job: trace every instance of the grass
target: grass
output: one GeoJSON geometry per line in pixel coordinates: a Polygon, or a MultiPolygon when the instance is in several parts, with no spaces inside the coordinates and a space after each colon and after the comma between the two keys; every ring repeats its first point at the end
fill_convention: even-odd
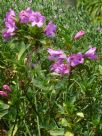
{"type": "Polygon", "coordinates": [[[32,48],[28,48],[27,50],[24,50],[24,54],[21,54],[21,47],[29,47],[29,43],[25,44],[19,41],[15,41],[12,39],[9,41],[5,42],[1,36],[0,39],[0,86],[2,90],[3,84],[9,84],[12,89],[12,93],[10,95],[8,99],[0,97],[0,126],[1,132],[5,130],[7,136],[15,135],[16,136],[57,136],[68,136],[72,135],[79,136],[102,136],[102,84],[102,60],[101,62],[102,54],[102,31],[95,30],[100,24],[92,24],[91,18],[85,11],[81,9],[79,10],[72,8],[65,7],[63,1],[47,0],[42,1],[40,0],[35,0],[31,3],[22,0],[22,5],[20,1],[14,1],[12,0],[8,1],[4,0],[0,5],[1,9],[0,8],[1,17],[0,21],[1,23],[0,27],[1,31],[3,27],[3,20],[7,11],[11,8],[13,8],[17,14],[22,10],[30,6],[34,11],[39,11],[46,17],[46,21],[52,20],[57,26],[57,32],[55,38],[49,38],[45,45],[45,38],[42,44],[44,46],[39,49],[40,63],[38,63],[38,59],[36,53],[32,51],[32,48]],[[56,74],[52,74],[49,69],[51,63],[48,61],[48,57],[47,48],[62,49],[68,55],[74,53],[80,52],[84,53],[88,50],[89,44],[97,48],[97,53],[98,59],[93,61],[86,60],[84,65],[81,65],[75,68],[69,76],[60,76],[56,74]],[[25,59],[30,52],[32,58],[32,62],[38,65],[33,69],[29,68],[24,62],[25,59]],[[82,28],[86,33],[86,35],[80,39],[76,41],[73,40],[73,36],[82,28]],[[17,55],[21,55],[19,60],[17,60],[17,55]]]}

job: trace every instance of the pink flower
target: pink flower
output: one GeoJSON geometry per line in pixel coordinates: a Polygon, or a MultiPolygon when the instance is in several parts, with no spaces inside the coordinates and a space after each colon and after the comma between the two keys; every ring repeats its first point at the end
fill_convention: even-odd
{"type": "Polygon", "coordinates": [[[69,74],[70,72],[70,66],[67,64],[66,64],[59,62],[57,62],[51,65],[51,69],[50,70],[56,73],[64,75],[65,74],[69,74]]]}
{"type": "Polygon", "coordinates": [[[74,67],[80,64],[83,64],[84,63],[84,59],[82,54],[80,53],[76,54],[72,54],[71,56],[69,56],[67,60],[70,65],[70,66],[74,67]]]}
{"type": "Polygon", "coordinates": [[[102,27],[97,27],[97,31],[98,30],[102,31],[102,27]]]}
{"type": "Polygon", "coordinates": [[[50,70],[56,73],[64,75],[65,74],[69,74],[70,72],[70,67],[68,63],[67,62],[67,58],[63,51],[61,50],[54,50],[49,48],[48,51],[49,55],[50,53],[49,60],[54,61],[55,61],[55,63],[51,65],[50,70]]]}
{"type": "Polygon", "coordinates": [[[74,40],[80,39],[81,37],[85,35],[85,31],[82,30],[77,33],[76,34],[74,37],[74,40]]]}
{"type": "Polygon", "coordinates": [[[63,51],[61,50],[54,50],[49,48],[48,51],[48,52],[51,56],[53,55],[57,56],[56,55],[58,56],[63,54],[63,51]]]}
{"type": "Polygon", "coordinates": [[[32,0],[29,0],[29,3],[32,3],[32,0]]]}
{"type": "Polygon", "coordinates": [[[9,22],[13,20],[13,22],[15,17],[16,17],[15,11],[14,13],[14,10],[10,9],[9,12],[6,13],[6,18],[5,16],[4,22],[9,22]]]}
{"type": "Polygon", "coordinates": [[[11,88],[7,85],[3,85],[3,89],[9,92],[12,92],[11,88]]]}
{"type": "Polygon", "coordinates": [[[32,24],[32,26],[38,25],[36,26],[41,27],[42,27],[45,21],[45,17],[43,15],[42,16],[40,12],[35,12],[31,14],[29,18],[29,20],[32,24]]]}
{"type": "Polygon", "coordinates": [[[49,60],[53,60],[53,61],[61,59],[60,60],[66,59],[66,56],[62,50],[54,50],[49,48],[48,51],[48,53],[51,55],[47,58],[49,58],[49,60]]]}
{"type": "Polygon", "coordinates": [[[12,33],[16,30],[16,26],[14,21],[10,22],[5,22],[5,26],[6,26],[7,33],[12,33]]]}
{"type": "Polygon", "coordinates": [[[19,15],[20,19],[21,24],[22,23],[27,23],[31,21],[29,19],[30,17],[33,13],[34,11],[31,10],[33,9],[28,8],[26,10],[22,10],[19,15]]]}
{"type": "Polygon", "coordinates": [[[55,34],[57,27],[51,20],[46,27],[44,31],[45,34],[49,37],[54,37],[55,35],[55,34]]]}
{"type": "Polygon", "coordinates": [[[96,57],[96,53],[95,55],[96,51],[96,47],[92,47],[84,54],[84,58],[88,58],[94,60],[96,57]]]}
{"type": "Polygon", "coordinates": [[[7,40],[12,36],[12,34],[7,32],[7,30],[5,29],[2,34],[3,38],[7,40]]]}
{"type": "Polygon", "coordinates": [[[8,13],[7,13],[5,18],[4,21],[5,25],[5,29],[3,30],[2,34],[4,38],[4,39],[8,39],[12,36],[14,35],[14,31],[17,29],[15,21],[15,19],[14,19],[16,15],[15,14],[15,13],[11,8],[8,13]]]}
{"type": "Polygon", "coordinates": [[[7,97],[8,95],[6,92],[2,91],[0,91],[0,95],[3,97],[7,97]]]}
{"type": "Polygon", "coordinates": [[[20,12],[19,16],[20,18],[20,22],[23,23],[31,23],[33,27],[34,26],[37,25],[38,27],[42,27],[42,25],[43,25],[45,21],[45,17],[43,15],[42,16],[40,12],[35,12],[29,8],[27,8],[27,9],[20,12]]]}

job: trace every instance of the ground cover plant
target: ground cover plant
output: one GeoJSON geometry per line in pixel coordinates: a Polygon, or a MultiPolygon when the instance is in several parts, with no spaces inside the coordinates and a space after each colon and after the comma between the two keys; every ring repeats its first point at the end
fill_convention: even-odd
{"type": "Polygon", "coordinates": [[[65,6],[63,1],[48,0],[28,1],[24,0],[20,1],[6,1],[0,2],[1,9],[0,10],[1,15],[0,22],[0,34],[1,32],[0,41],[0,134],[10,136],[48,136],[102,136],[102,60],[102,27],[101,23],[92,24],[91,18],[83,8],[77,9],[65,6]]]}

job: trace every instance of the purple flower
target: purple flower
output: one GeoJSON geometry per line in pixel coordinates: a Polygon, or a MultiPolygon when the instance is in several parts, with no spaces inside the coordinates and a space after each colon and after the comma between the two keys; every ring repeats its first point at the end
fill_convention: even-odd
{"type": "Polygon", "coordinates": [[[20,22],[23,23],[31,23],[33,27],[34,26],[37,25],[38,27],[42,27],[42,25],[43,25],[45,21],[45,17],[43,15],[42,16],[40,12],[35,12],[29,8],[27,8],[27,9],[20,12],[19,16],[20,18],[20,22]]]}
{"type": "Polygon", "coordinates": [[[29,0],[29,3],[32,3],[32,0],[29,0]]]}
{"type": "Polygon", "coordinates": [[[6,15],[6,16],[4,20],[5,24],[5,29],[4,29],[2,34],[4,38],[5,39],[9,39],[10,37],[14,35],[14,31],[17,29],[15,21],[14,17],[15,19],[15,13],[11,8],[10,10],[6,15]]]}
{"type": "Polygon", "coordinates": [[[16,30],[16,26],[14,21],[12,19],[12,22],[5,22],[6,29],[8,33],[11,33],[15,31],[16,30]]]}
{"type": "Polygon", "coordinates": [[[46,27],[44,31],[47,36],[50,37],[54,37],[55,35],[55,34],[57,27],[51,20],[46,27]]]}
{"type": "Polygon", "coordinates": [[[29,20],[30,16],[34,13],[32,10],[33,9],[27,8],[26,10],[22,10],[19,15],[20,19],[20,22],[23,23],[29,23],[31,21],[29,20]]]}
{"type": "Polygon", "coordinates": [[[4,39],[8,40],[11,36],[11,33],[6,32],[8,31],[3,31],[2,35],[4,39]]]}
{"type": "Polygon", "coordinates": [[[3,89],[9,92],[12,92],[11,88],[7,85],[3,85],[3,89]]]}
{"type": "Polygon", "coordinates": [[[96,59],[96,54],[95,56],[96,51],[96,47],[92,47],[84,54],[84,58],[88,58],[93,60],[96,59]]]}
{"type": "Polygon", "coordinates": [[[102,32],[102,27],[97,27],[97,30],[101,30],[102,32]]]}
{"type": "Polygon", "coordinates": [[[50,70],[56,73],[64,75],[65,74],[69,74],[70,72],[70,66],[67,64],[66,64],[59,62],[57,62],[51,65],[51,69],[50,70]]]}
{"type": "Polygon", "coordinates": [[[76,34],[74,37],[74,40],[80,39],[81,37],[85,35],[85,31],[81,30],[77,33],[76,34]]]}
{"type": "Polygon", "coordinates": [[[6,13],[6,18],[5,16],[4,22],[8,22],[14,20],[14,19],[16,15],[14,11],[15,10],[10,9],[9,12],[6,13]]]}
{"type": "Polygon", "coordinates": [[[16,28],[15,19],[16,14],[15,13],[11,8],[10,10],[6,15],[5,19],[4,20],[5,26],[7,29],[12,28],[16,28]]]}
{"type": "Polygon", "coordinates": [[[70,65],[70,66],[74,67],[80,64],[83,64],[84,63],[84,59],[82,54],[80,53],[76,54],[72,54],[71,56],[69,56],[67,60],[70,65]]]}
{"type": "Polygon", "coordinates": [[[32,22],[32,26],[38,25],[36,26],[41,27],[43,26],[41,25],[43,25],[45,21],[45,17],[43,15],[42,16],[40,12],[35,12],[31,14],[29,18],[29,21],[32,22]]]}
{"type": "Polygon", "coordinates": [[[8,95],[6,92],[2,91],[0,91],[0,95],[3,97],[7,97],[8,95]]]}
{"type": "Polygon", "coordinates": [[[48,53],[51,55],[47,58],[49,58],[49,60],[53,60],[53,61],[66,59],[66,56],[62,50],[54,50],[49,48],[48,51],[48,53]]]}

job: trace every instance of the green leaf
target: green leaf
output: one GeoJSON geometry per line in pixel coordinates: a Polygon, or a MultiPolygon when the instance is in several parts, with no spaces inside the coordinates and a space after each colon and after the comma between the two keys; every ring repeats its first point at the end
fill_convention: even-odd
{"type": "Polygon", "coordinates": [[[22,56],[25,52],[30,46],[31,45],[25,45],[23,42],[20,49],[20,50],[18,54],[18,60],[20,60],[22,56]]]}
{"type": "Polygon", "coordinates": [[[99,67],[99,72],[102,76],[102,66],[100,64],[99,67]]]}
{"type": "Polygon", "coordinates": [[[66,119],[64,118],[62,118],[61,121],[61,125],[65,127],[68,126],[68,123],[66,119]]]}
{"type": "Polygon", "coordinates": [[[54,130],[51,130],[50,133],[51,136],[64,136],[64,129],[58,129],[54,130]]]}
{"type": "Polygon", "coordinates": [[[65,136],[74,136],[74,134],[68,131],[68,132],[65,133],[65,136]]]}
{"type": "Polygon", "coordinates": [[[9,105],[6,104],[1,101],[0,102],[0,119],[8,113],[9,105]]]}
{"type": "Polygon", "coordinates": [[[8,133],[8,136],[14,136],[16,133],[18,129],[17,123],[14,127],[14,124],[10,129],[8,133]]]}
{"type": "Polygon", "coordinates": [[[0,119],[8,113],[8,110],[3,110],[5,111],[0,112],[0,119]]]}
{"type": "Polygon", "coordinates": [[[38,88],[44,90],[49,90],[49,88],[45,86],[43,82],[39,80],[33,79],[32,82],[33,80],[33,85],[38,88]]]}
{"type": "Polygon", "coordinates": [[[78,112],[77,115],[78,116],[82,118],[84,118],[84,114],[82,112],[78,112]]]}

